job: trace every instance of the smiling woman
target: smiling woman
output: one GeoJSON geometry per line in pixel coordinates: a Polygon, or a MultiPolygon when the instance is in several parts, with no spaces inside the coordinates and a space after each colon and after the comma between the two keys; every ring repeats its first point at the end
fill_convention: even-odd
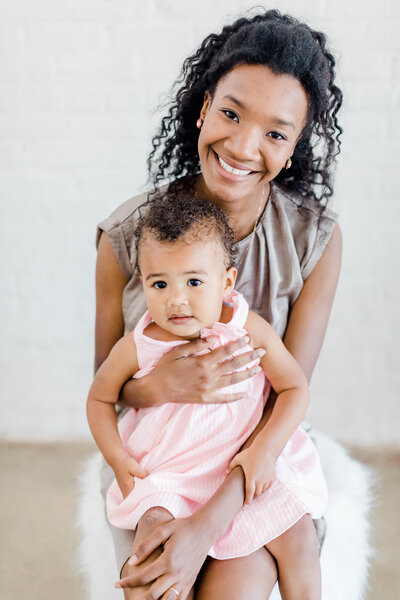
{"type": "MultiPolygon", "coordinates": [[[[159,186],[167,183],[167,194],[189,194],[194,202],[202,196],[223,210],[238,242],[236,290],[243,294],[257,319],[263,316],[274,328],[309,380],[321,347],[337,283],[341,254],[341,237],[334,213],[326,206],[333,191],[333,164],[341,131],[336,118],[343,97],[334,82],[335,60],[327,49],[325,36],[279,11],[263,11],[251,19],[243,18],[206,38],[196,53],[185,61],[176,94],[155,138],[148,162],[156,197],[166,191],[159,186]]],[[[279,569],[279,584],[286,599],[318,598],[319,570],[315,556],[316,534],[309,526],[309,513],[295,523],[292,551],[282,554],[286,536],[278,534],[269,547],[261,544],[229,560],[205,560],[210,549],[223,537],[244,504],[243,470],[235,467],[212,497],[191,516],[172,520],[156,507],[137,531],[112,527],[118,563],[124,577],[119,583],[128,599],[145,598],[143,585],[150,586],[152,598],[189,598],[194,582],[198,579],[197,600],[229,598],[261,600],[268,597],[278,577],[275,557],[285,556],[285,568],[279,569]],[[136,533],[143,542],[135,551],[140,558],[128,561],[136,533]],[[316,575],[306,581],[292,576],[300,566],[304,572],[316,575]]],[[[101,365],[123,333],[134,330],[146,307],[138,269],[134,235],[140,215],[146,214],[155,196],[151,193],[129,200],[99,225],[98,237],[96,337],[96,367],[101,365]]],[[[238,371],[238,357],[228,358],[245,345],[244,339],[232,341],[208,353],[207,360],[195,354],[206,349],[204,340],[196,339],[186,343],[184,362],[178,347],[166,353],[146,376],[126,382],[120,395],[121,403],[138,408],[187,404],[208,405],[221,402],[220,389],[232,382],[244,382],[255,373],[250,367],[255,354],[250,350],[242,354],[238,371]]],[[[149,294],[169,293],[163,255],[147,246],[149,294]]],[[[277,421],[280,412],[272,390],[259,425],[246,443],[249,449],[256,445],[262,428],[277,421]]],[[[193,318],[181,308],[174,308],[167,317],[170,326],[181,332],[193,318]]],[[[186,274],[191,285],[171,289],[181,303],[196,287],[201,278],[198,271],[186,274]]],[[[112,482],[112,469],[103,467],[103,489],[105,493],[112,482]]],[[[169,257],[168,264],[179,267],[180,253],[169,257]]],[[[223,398],[228,401],[239,400],[238,394],[228,393],[223,398]]],[[[189,262],[184,269],[197,269],[199,265],[189,262]]],[[[261,339],[255,336],[255,345],[264,347],[261,339]]],[[[216,253],[211,243],[209,260],[216,253]]]]}
{"type": "Polygon", "coordinates": [[[277,75],[268,67],[260,65],[242,65],[235,68],[222,78],[212,96],[207,91],[201,113],[201,129],[198,141],[198,151],[202,169],[198,184],[201,191],[234,217],[231,211],[246,214],[249,223],[246,231],[242,220],[241,238],[251,231],[261,196],[263,200],[263,208],[269,196],[269,184],[282,170],[291,158],[298,140],[302,133],[306,119],[308,104],[306,93],[297,79],[288,75],[277,75]]]}

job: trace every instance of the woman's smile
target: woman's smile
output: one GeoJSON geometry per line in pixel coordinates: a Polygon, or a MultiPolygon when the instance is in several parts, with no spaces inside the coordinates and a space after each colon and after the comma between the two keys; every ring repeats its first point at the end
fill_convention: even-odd
{"type": "Polygon", "coordinates": [[[225,160],[214,151],[218,163],[222,168],[225,173],[222,176],[226,177],[225,172],[229,176],[226,178],[233,180],[233,181],[237,180],[241,180],[246,177],[254,173],[254,170],[247,170],[243,167],[239,167],[237,164],[232,161],[227,159],[225,160]]]}

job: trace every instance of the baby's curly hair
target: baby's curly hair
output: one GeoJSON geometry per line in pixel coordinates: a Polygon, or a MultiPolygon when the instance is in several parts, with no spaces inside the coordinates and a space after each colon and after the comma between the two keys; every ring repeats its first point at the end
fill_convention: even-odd
{"type": "Polygon", "coordinates": [[[205,199],[195,197],[188,192],[173,193],[158,194],[156,198],[147,204],[146,213],[140,216],[135,232],[135,241],[138,256],[141,242],[149,235],[159,242],[167,242],[172,243],[179,240],[189,243],[193,241],[205,240],[212,241],[219,241],[224,251],[226,269],[234,265],[237,252],[235,235],[233,229],[229,226],[227,217],[223,210],[213,203],[205,199]]]}

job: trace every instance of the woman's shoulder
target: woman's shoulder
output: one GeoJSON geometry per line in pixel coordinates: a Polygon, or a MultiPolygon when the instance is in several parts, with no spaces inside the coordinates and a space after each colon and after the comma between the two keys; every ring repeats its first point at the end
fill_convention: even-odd
{"type": "Polygon", "coordinates": [[[100,222],[97,227],[96,240],[96,247],[98,248],[100,238],[103,232],[107,233],[115,255],[127,279],[130,279],[134,271],[134,266],[136,262],[135,232],[137,221],[141,214],[142,209],[146,206],[148,199],[148,192],[144,192],[129,199],[116,208],[108,217],[100,222]]]}
{"type": "Polygon", "coordinates": [[[140,211],[140,207],[147,203],[148,196],[148,192],[144,192],[127,200],[120,205],[106,218],[99,223],[97,227],[96,245],[97,247],[102,231],[109,233],[112,229],[120,227],[124,225],[129,227],[134,225],[136,222],[140,211]]]}
{"type": "Polygon", "coordinates": [[[332,221],[336,223],[338,217],[337,213],[327,206],[323,205],[316,200],[310,197],[305,197],[293,191],[291,191],[274,182],[271,186],[271,203],[277,207],[281,208],[286,214],[293,226],[301,222],[308,221],[311,226],[317,226],[319,222],[328,221],[332,221]]]}
{"type": "Polygon", "coordinates": [[[304,197],[297,193],[288,190],[275,183],[271,187],[271,202],[272,222],[270,226],[277,228],[288,237],[295,247],[301,268],[303,279],[307,278],[323,253],[334,231],[338,216],[330,207],[324,206],[311,198],[304,197]]]}

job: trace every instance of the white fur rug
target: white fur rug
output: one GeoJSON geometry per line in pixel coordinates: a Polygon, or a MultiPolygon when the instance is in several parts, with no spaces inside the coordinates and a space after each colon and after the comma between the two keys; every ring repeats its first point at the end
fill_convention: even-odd
{"type": "MultiPolygon", "coordinates": [[[[329,502],[325,517],[327,525],[326,535],[321,554],[322,582],[322,600],[362,600],[365,596],[369,562],[372,552],[369,542],[369,529],[368,515],[371,502],[371,475],[368,469],[350,457],[343,447],[326,435],[312,430],[312,436],[318,448],[329,489],[329,502]]],[[[97,453],[88,459],[80,479],[78,523],[82,536],[77,558],[78,564],[86,583],[88,600],[109,600],[113,598],[122,598],[122,591],[113,589],[113,584],[118,578],[111,536],[105,517],[103,500],[100,493],[99,474],[101,462],[101,455],[97,453]]],[[[276,585],[270,600],[277,600],[281,598],[276,585]]]]}

